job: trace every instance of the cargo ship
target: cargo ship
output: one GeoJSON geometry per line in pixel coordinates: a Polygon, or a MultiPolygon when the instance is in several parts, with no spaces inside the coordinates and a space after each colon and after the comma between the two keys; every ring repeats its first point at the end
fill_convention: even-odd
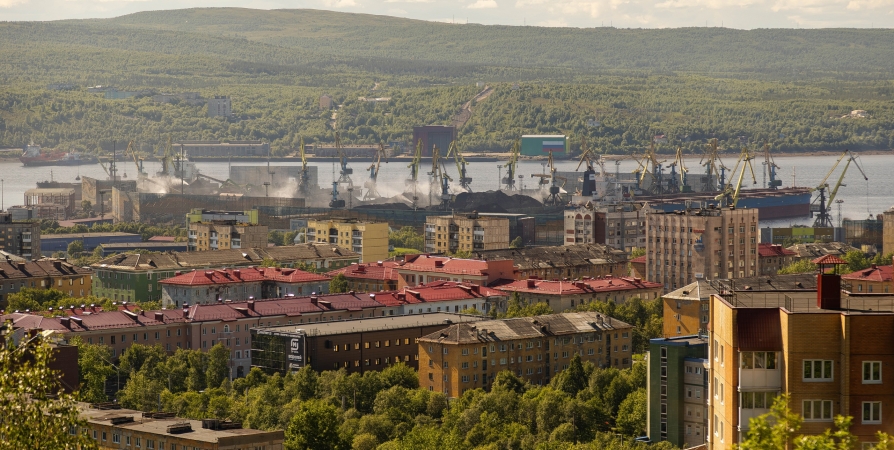
{"type": "MultiPolygon", "coordinates": [[[[790,187],[775,189],[741,189],[736,208],[759,209],[759,216],[761,220],[767,220],[806,217],[810,216],[811,189],[804,187],[790,187]]],[[[666,194],[655,196],[636,196],[634,201],[646,203],[653,209],[666,212],[677,211],[709,204],[719,204],[720,202],[715,198],[716,194],[706,193],[702,194],[666,194]]]]}
{"type": "Polygon", "coordinates": [[[24,166],[70,166],[90,164],[94,164],[98,162],[96,158],[89,156],[84,156],[77,152],[49,151],[42,151],[39,145],[30,144],[25,147],[22,155],[20,159],[24,166]]]}

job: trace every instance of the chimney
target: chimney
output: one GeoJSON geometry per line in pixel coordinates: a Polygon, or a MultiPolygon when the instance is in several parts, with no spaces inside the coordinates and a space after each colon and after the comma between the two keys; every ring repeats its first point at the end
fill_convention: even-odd
{"type": "Polygon", "coordinates": [[[443,265],[443,261],[439,260],[436,260],[435,263],[435,268],[442,268],[444,264],[443,265]]]}
{"type": "Polygon", "coordinates": [[[24,271],[25,265],[25,263],[23,262],[17,262],[17,267],[19,271],[24,271]]]}
{"type": "Polygon", "coordinates": [[[817,307],[821,309],[834,310],[839,310],[841,307],[841,279],[840,275],[834,274],[826,274],[821,272],[817,276],[817,307]]]}
{"type": "Polygon", "coordinates": [[[161,312],[155,312],[154,315],[155,320],[157,321],[164,322],[164,314],[161,312]]]}
{"type": "Polygon", "coordinates": [[[314,296],[311,296],[310,299],[311,303],[315,305],[319,304],[318,303],[318,297],[314,296]]]}
{"type": "Polygon", "coordinates": [[[535,288],[536,282],[536,280],[532,279],[527,279],[527,288],[531,289],[535,288]]]}
{"type": "Polygon", "coordinates": [[[54,268],[58,269],[56,270],[61,270],[62,264],[62,262],[58,260],[54,260],[53,263],[54,268]]]}
{"type": "Polygon", "coordinates": [[[249,300],[247,303],[248,309],[252,311],[255,311],[255,304],[254,300],[249,300]]]}
{"type": "Polygon", "coordinates": [[[185,307],[182,310],[182,314],[183,318],[188,318],[189,313],[189,309],[185,307]]]}

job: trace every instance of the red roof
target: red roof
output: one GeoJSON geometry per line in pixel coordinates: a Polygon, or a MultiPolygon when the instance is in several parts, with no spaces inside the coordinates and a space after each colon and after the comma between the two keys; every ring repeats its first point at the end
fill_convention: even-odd
{"type": "Polygon", "coordinates": [[[355,263],[326,273],[327,276],[332,277],[342,273],[346,278],[369,279],[384,281],[385,280],[392,280],[396,281],[400,278],[394,269],[400,264],[395,261],[381,261],[374,263],[367,263],[359,264],[355,263]]]}
{"type": "Polygon", "coordinates": [[[247,267],[249,268],[231,269],[196,270],[178,275],[174,277],[159,281],[163,284],[186,286],[194,286],[228,284],[263,281],[273,281],[289,283],[328,281],[330,278],[326,276],[289,268],[261,268],[247,267]]]}
{"type": "Polygon", "coordinates": [[[894,266],[889,265],[877,266],[873,264],[870,268],[856,271],[846,275],[842,275],[842,279],[862,281],[890,282],[894,277],[894,266]]]}
{"type": "Polygon", "coordinates": [[[441,280],[427,284],[404,288],[398,291],[389,291],[370,294],[378,302],[386,306],[399,306],[403,304],[431,303],[435,302],[485,298],[494,296],[505,297],[505,293],[496,289],[486,287],[473,284],[441,280]]]}
{"type": "Polygon", "coordinates": [[[759,257],[775,257],[794,256],[798,254],[793,251],[789,250],[778,244],[760,243],[758,247],[759,257]]]}
{"type": "Polygon", "coordinates": [[[811,261],[818,265],[845,265],[849,263],[834,255],[825,255],[815,259],[811,261]]]}
{"type": "Polygon", "coordinates": [[[638,278],[605,276],[605,278],[585,279],[577,281],[542,280],[536,279],[518,280],[495,287],[503,291],[513,291],[551,295],[567,295],[589,293],[611,292],[661,288],[662,284],[642,280],[638,278]]]}
{"type": "Polygon", "coordinates": [[[492,261],[471,259],[463,259],[422,254],[423,255],[406,255],[404,263],[398,266],[396,270],[407,270],[421,272],[431,272],[448,273],[481,276],[486,276],[489,268],[492,261]]]}
{"type": "Polygon", "coordinates": [[[643,255],[638,257],[634,258],[629,261],[630,263],[639,264],[644,264],[648,261],[646,255],[643,255]]]}

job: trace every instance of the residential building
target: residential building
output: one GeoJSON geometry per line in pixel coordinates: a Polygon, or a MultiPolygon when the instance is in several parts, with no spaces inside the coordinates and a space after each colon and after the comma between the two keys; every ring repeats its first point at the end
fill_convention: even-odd
{"type": "Polygon", "coordinates": [[[334,277],[340,274],[345,276],[348,284],[348,289],[360,292],[372,292],[393,290],[397,290],[399,277],[395,269],[399,266],[399,261],[377,261],[368,263],[355,263],[326,273],[327,276],[334,277]]]}
{"type": "Polygon", "coordinates": [[[195,450],[259,449],[270,450],[283,450],[284,430],[265,431],[241,428],[241,424],[217,419],[194,420],[175,417],[168,413],[156,413],[125,409],[117,405],[102,404],[101,408],[81,402],[78,406],[80,418],[86,421],[86,425],[80,430],[72,428],[69,432],[74,433],[78,432],[93,439],[100,450],[122,449],[195,450]]]}
{"type": "Polygon", "coordinates": [[[646,232],[645,234],[646,211],[640,206],[630,203],[628,204],[611,205],[592,208],[582,207],[577,209],[565,211],[565,245],[584,244],[603,244],[629,253],[635,248],[645,248],[646,232]]]}
{"type": "Polygon", "coordinates": [[[426,218],[424,232],[426,252],[436,253],[474,252],[478,251],[504,249],[509,248],[509,219],[495,216],[481,216],[475,212],[467,214],[455,214],[447,216],[430,216],[426,218]]]}
{"type": "Polygon", "coordinates": [[[884,255],[894,253],[894,207],[892,207],[882,213],[883,230],[882,235],[882,251],[884,255]]]}
{"type": "Polygon", "coordinates": [[[330,218],[321,220],[308,219],[307,223],[306,240],[310,242],[336,244],[360,254],[360,263],[371,263],[388,259],[389,247],[389,224],[382,222],[360,222],[354,219],[340,218],[330,218]]]}
{"type": "Polygon", "coordinates": [[[433,313],[408,316],[380,317],[334,322],[325,322],[295,326],[263,327],[251,329],[252,354],[252,367],[258,367],[268,374],[279,373],[284,374],[308,366],[317,371],[344,369],[348,373],[363,373],[369,371],[379,371],[398,362],[418,370],[419,351],[418,338],[442,330],[454,323],[473,323],[485,319],[479,316],[442,313],[433,313]]]}
{"type": "Polygon", "coordinates": [[[708,430],[708,413],[707,409],[708,393],[708,343],[707,336],[692,335],[679,337],[650,339],[648,357],[648,410],[646,432],[652,442],[667,441],[680,448],[691,448],[705,444],[708,430]]]}
{"type": "Polygon", "coordinates": [[[793,251],[785,248],[779,244],[774,244],[758,243],[759,266],[761,271],[760,275],[772,275],[777,274],[779,270],[795,262],[797,254],[793,251]]]}
{"type": "Polygon", "coordinates": [[[267,243],[268,227],[264,225],[259,225],[247,223],[240,223],[233,220],[227,221],[191,222],[188,226],[188,245],[189,251],[201,251],[231,249],[253,248],[266,247],[267,243]]]}
{"type": "Polygon", "coordinates": [[[529,317],[455,324],[443,330],[419,338],[419,370],[420,387],[444,393],[449,397],[456,399],[469,389],[489,388],[498,372],[509,370],[531,384],[545,385],[562,370],[566,369],[575,355],[600,367],[626,368],[631,366],[632,336],[633,326],[596,312],[577,312],[529,317]]]}
{"type": "Polygon", "coordinates": [[[887,293],[891,292],[892,284],[892,274],[894,274],[894,268],[890,265],[885,265],[879,266],[873,263],[869,268],[842,275],[843,287],[848,291],[854,293],[887,293]]]}
{"type": "Polygon", "coordinates": [[[441,280],[471,283],[484,286],[488,286],[502,279],[514,279],[515,271],[512,261],[507,259],[500,260],[496,259],[483,260],[473,259],[463,259],[423,254],[421,255],[405,255],[402,263],[395,268],[398,275],[398,288],[409,286],[415,286],[441,280]]]}
{"type": "MultiPolygon", "coordinates": [[[[865,294],[841,293],[839,276],[831,273],[817,274],[817,290],[800,294],[770,295],[754,298],[727,291],[711,295],[710,360],[709,449],[733,449],[749,431],[751,418],[767,413],[775,398],[781,394],[789,394],[791,410],[804,418],[799,434],[816,435],[834,427],[833,419],[837,414],[854,417],[850,430],[866,448],[877,439],[876,432],[894,433],[891,410],[894,406],[894,381],[884,370],[894,359],[894,349],[888,344],[894,337],[894,296],[887,294],[865,294]]],[[[837,257],[827,256],[818,260],[818,264],[826,266],[845,263],[837,257]]]]}
{"type": "Polygon", "coordinates": [[[646,266],[647,259],[645,255],[643,255],[632,259],[629,261],[630,271],[630,275],[634,277],[645,278],[646,266]]]}
{"type": "Polygon", "coordinates": [[[186,223],[211,222],[220,221],[237,223],[238,224],[259,224],[259,211],[256,209],[241,211],[225,211],[209,210],[201,208],[193,208],[186,215],[186,223]]]}
{"type": "Polygon", "coordinates": [[[199,270],[261,266],[265,261],[282,267],[311,266],[318,270],[334,269],[346,266],[358,260],[359,255],[351,251],[328,244],[301,244],[289,246],[233,249],[210,252],[185,252],[141,254],[137,253],[120,254],[107,257],[90,266],[95,272],[93,292],[96,296],[109,298],[118,301],[143,302],[153,300],[161,300],[162,294],[159,281],[168,278],[174,277],[177,271],[199,270]]]}
{"type": "Polygon", "coordinates": [[[663,302],[663,334],[664,338],[707,334],[710,320],[710,296],[724,289],[756,300],[766,296],[791,295],[797,296],[815,292],[817,286],[815,274],[791,274],[789,275],[775,275],[752,277],[735,280],[715,280],[711,281],[700,279],[662,296],[663,302]]]}
{"type": "Polygon", "coordinates": [[[329,277],[291,268],[262,268],[249,267],[238,269],[194,270],[186,273],[176,272],[174,277],[158,281],[162,291],[162,305],[171,309],[191,304],[209,304],[224,301],[238,301],[255,299],[280,298],[297,295],[324,294],[329,292],[329,277]]]}
{"type": "Polygon", "coordinates": [[[516,270],[514,279],[522,280],[534,277],[542,279],[555,279],[592,277],[593,278],[611,275],[618,277],[627,275],[627,266],[628,258],[626,252],[601,244],[577,244],[561,246],[544,246],[474,252],[473,257],[480,259],[494,260],[511,259],[516,270]]]}
{"type": "Polygon", "coordinates": [[[231,99],[226,96],[216,96],[213,98],[207,100],[207,111],[209,117],[228,117],[232,116],[232,110],[231,99]]]}
{"type": "Polygon", "coordinates": [[[53,259],[44,259],[37,261],[22,262],[8,259],[0,261],[0,305],[6,305],[8,295],[16,293],[25,288],[50,289],[56,289],[71,297],[88,297],[91,293],[92,271],[75,266],[63,260],[53,259]]]}
{"type": "Polygon", "coordinates": [[[13,254],[27,259],[38,258],[41,245],[41,240],[40,223],[36,221],[29,221],[25,222],[13,221],[11,215],[8,213],[0,213],[0,249],[13,254]]]}
{"type": "Polygon", "coordinates": [[[839,242],[815,242],[817,243],[797,244],[787,247],[788,250],[795,252],[795,256],[796,260],[804,259],[808,259],[812,260],[819,257],[830,255],[842,257],[851,251],[860,250],[845,243],[839,242]]]}
{"type": "Polygon", "coordinates": [[[752,277],[760,274],[759,259],[757,255],[758,239],[758,209],[719,208],[711,204],[711,207],[666,213],[654,212],[647,215],[647,235],[646,250],[647,262],[645,279],[663,284],[666,290],[673,290],[688,284],[695,279],[730,279],[752,277]]]}
{"type": "Polygon", "coordinates": [[[508,295],[501,291],[476,284],[448,281],[434,281],[429,283],[411,287],[405,287],[399,290],[373,293],[369,294],[371,298],[388,307],[394,307],[394,313],[401,315],[423,314],[439,312],[452,312],[457,313],[473,310],[487,315],[493,311],[500,312],[505,312],[507,305],[508,295]]]}
{"type": "Polygon", "coordinates": [[[544,280],[532,278],[525,280],[519,280],[495,286],[497,290],[502,291],[509,295],[517,293],[521,302],[528,304],[543,302],[547,303],[553,311],[562,312],[595,301],[612,302],[618,304],[624,303],[634,298],[640,298],[644,300],[656,299],[664,292],[661,284],[644,281],[638,278],[624,277],[615,277],[608,275],[602,278],[585,278],[573,281],[551,280],[544,280]]]}
{"type": "Polygon", "coordinates": [[[48,256],[58,252],[66,253],[69,245],[74,241],[78,241],[82,242],[85,252],[93,252],[95,248],[104,244],[123,243],[139,243],[143,240],[140,234],[120,232],[99,232],[95,233],[78,233],[50,234],[42,236],[40,247],[40,253],[48,256]]]}

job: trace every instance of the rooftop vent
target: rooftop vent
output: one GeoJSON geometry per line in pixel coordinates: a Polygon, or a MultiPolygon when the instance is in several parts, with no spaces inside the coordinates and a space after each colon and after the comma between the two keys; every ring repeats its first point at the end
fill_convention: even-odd
{"type": "Polygon", "coordinates": [[[193,431],[192,426],[190,422],[178,422],[167,426],[166,431],[170,434],[179,434],[193,431]]]}

